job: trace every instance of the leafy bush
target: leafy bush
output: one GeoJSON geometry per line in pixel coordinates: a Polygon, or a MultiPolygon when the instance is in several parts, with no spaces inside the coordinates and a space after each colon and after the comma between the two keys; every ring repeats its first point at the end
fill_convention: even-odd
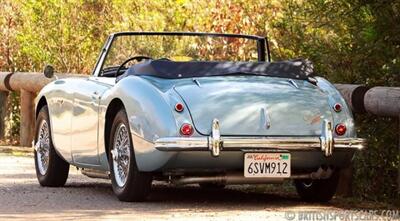
{"type": "MultiPolygon", "coordinates": [[[[304,57],[313,61],[319,74],[336,83],[356,83],[369,85],[400,86],[400,1],[356,0],[319,1],[299,0],[201,0],[197,1],[181,0],[154,1],[140,0],[129,0],[125,1],[113,0],[82,1],[78,0],[63,1],[53,0],[46,1],[26,0],[3,0],[0,6],[0,65],[2,70],[21,71],[41,71],[46,62],[53,64],[58,72],[91,73],[99,51],[108,34],[112,32],[129,30],[144,31],[208,31],[253,34],[268,36],[274,60],[304,57]]],[[[398,137],[399,123],[394,119],[366,115],[357,117],[359,136],[368,137],[370,148],[357,156],[355,167],[355,192],[360,196],[376,199],[396,199],[395,179],[399,165],[398,137]]],[[[14,106],[19,107],[14,100],[14,106]]]]}

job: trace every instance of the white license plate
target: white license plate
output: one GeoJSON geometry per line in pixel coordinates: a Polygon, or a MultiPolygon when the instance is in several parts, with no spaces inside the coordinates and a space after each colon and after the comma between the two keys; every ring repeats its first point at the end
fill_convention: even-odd
{"type": "Polygon", "coordinates": [[[249,178],[254,177],[281,178],[285,178],[290,177],[291,171],[291,158],[289,153],[245,153],[244,158],[244,176],[249,178]]]}

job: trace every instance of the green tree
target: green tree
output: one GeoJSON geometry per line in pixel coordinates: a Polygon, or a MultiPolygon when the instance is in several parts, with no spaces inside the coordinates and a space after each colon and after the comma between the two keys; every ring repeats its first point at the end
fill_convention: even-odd
{"type": "MultiPolygon", "coordinates": [[[[48,63],[53,64],[58,72],[69,72],[90,74],[101,47],[110,33],[120,31],[188,31],[242,33],[268,36],[274,61],[302,57],[313,61],[318,74],[336,83],[356,83],[369,85],[400,86],[400,2],[383,0],[260,0],[165,0],[129,0],[125,1],[119,0],[0,0],[0,67],[2,71],[41,71],[44,65],[48,63]]],[[[398,120],[389,118],[379,118],[369,115],[356,116],[359,135],[369,139],[369,149],[357,155],[355,167],[355,183],[357,195],[374,199],[396,200],[396,178],[399,165],[399,154],[396,146],[398,142],[398,120]]],[[[18,108],[17,95],[12,95],[11,116],[14,131],[18,131],[18,108]]]]}

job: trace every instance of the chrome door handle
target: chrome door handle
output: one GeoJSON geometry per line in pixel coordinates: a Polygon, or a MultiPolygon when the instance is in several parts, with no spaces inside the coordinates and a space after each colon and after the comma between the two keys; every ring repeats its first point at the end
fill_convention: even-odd
{"type": "Polygon", "coordinates": [[[93,93],[91,97],[93,100],[96,100],[100,98],[100,96],[98,96],[98,92],[96,91],[94,92],[93,93]]]}

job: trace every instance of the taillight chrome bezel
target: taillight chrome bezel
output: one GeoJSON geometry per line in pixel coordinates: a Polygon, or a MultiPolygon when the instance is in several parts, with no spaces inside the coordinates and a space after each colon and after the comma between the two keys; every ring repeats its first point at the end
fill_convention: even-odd
{"type": "Polygon", "coordinates": [[[184,105],[181,103],[176,103],[175,107],[175,111],[180,112],[182,112],[184,109],[184,105]]]}
{"type": "Polygon", "coordinates": [[[338,136],[342,136],[346,134],[347,130],[347,128],[345,124],[344,123],[340,123],[336,125],[335,128],[335,132],[338,136]]]}
{"type": "Polygon", "coordinates": [[[192,125],[188,123],[185,123],[181,125],[180,130],[180,134],[183,136],[189,136],[193,135],[194,131],[194,129],[192,125]]]}
{"type": "Polygon", "coordinates": [[[339,103],[335,103],[332,108],[334,108],[332,109],[336,112],[341,112],[342,110],[342,105],[339,103]]]}

